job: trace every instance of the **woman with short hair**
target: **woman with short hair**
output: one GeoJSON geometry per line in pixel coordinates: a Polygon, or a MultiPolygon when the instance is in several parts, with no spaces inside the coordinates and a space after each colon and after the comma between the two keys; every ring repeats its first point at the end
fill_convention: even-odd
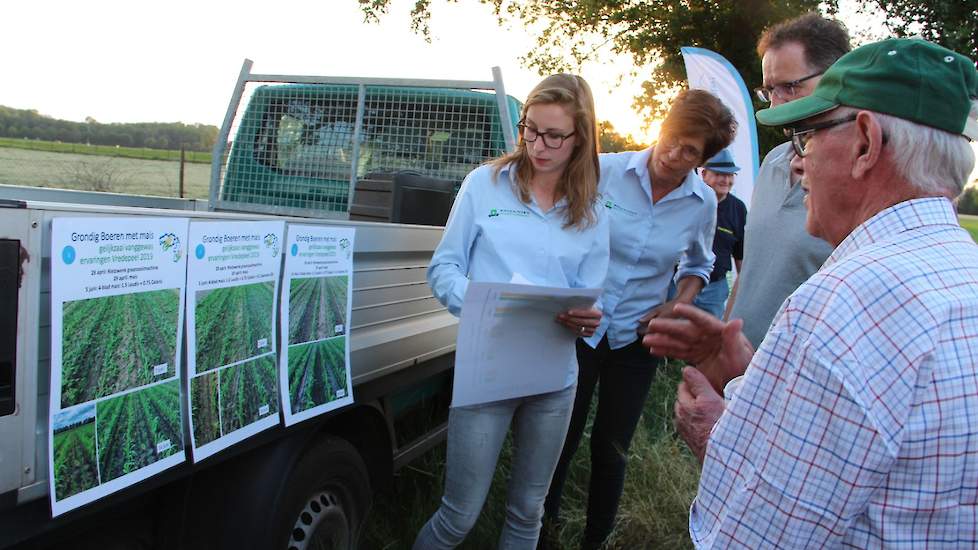
{"type": "Polygon", "coordinates": [[[583,433],[595,387],[599,388],[597,411],[591,433],[591,474],[583,548],[598,548],[612,531],[624,482],[627,452],[660,358],[651,356],[640,342],[650,319],[670,315],[676,303],[690,303],[709,278],[715,260],[712,250],[717,204],[716,194],[693,170],[730,144],[736,132],[736,122],[730,110],[715,96],[703,90],[685,90],[675,98],[662,126],[658,143],[643,151],[601,155],[601,200],[611,220],[611,260],[602,296],[603,316],[596,331],[577,340],[579,371],[576,397],[567,439],[545,504],[548,523],[557,524],[562,490],[569,464],[583,433]],[[667,292],[677,263],[678,294],[674,300],[667,300],[667,292]]]}

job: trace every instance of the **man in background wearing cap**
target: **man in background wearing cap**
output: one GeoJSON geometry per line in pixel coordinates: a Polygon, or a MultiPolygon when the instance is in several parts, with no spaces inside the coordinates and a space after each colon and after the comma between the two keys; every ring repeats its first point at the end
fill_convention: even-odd
{"type": "MultiPolygon", "coordinates": [[[[734,264],[740,272],[743,257],[744,233],[747,211],[745,204],[738,198],[730,193],[734,183],[735,176],[740,169],[735,163],[729,149],[723,149],[703,165],[700,177],[716,192],[717,200],[716,228],[712,248],[713,252],[716,257],[708,284],[694,297],[693,304],[719,318],[722,317],[729,290],[726,276],[734,264]]],[[[671,282],[667,299],[672,300],[677,293],[675,282],[671,282]]]]}
{"type": "Polygon", "coordinates": [[[761,124],[790,127],[804,177],[808,230],[836,247],[821,269],[788,298],[756,354],[740,330],[741,321],[723,322],[685,305],[674,310],[686,320],[653,320],[644,341],[656,355],[676,356],[694,364],[692,380],[723,392],[728,404],[709,439],[697,496],[690,513],[690,534],[698,547],[795,548],[961,548],[978,546],[978,246],[958,223],[952,200],[960,193],[976,160],[967,139],[978,140],[978,73],[972,60],[924,40],[892,39],[860,47],[833,64],[810,97],[757,113],[761,124]]]}

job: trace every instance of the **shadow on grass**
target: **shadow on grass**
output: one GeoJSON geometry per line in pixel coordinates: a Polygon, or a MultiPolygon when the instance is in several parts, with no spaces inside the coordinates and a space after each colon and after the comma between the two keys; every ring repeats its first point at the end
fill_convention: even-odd
{"type": "MultiPolygon", "coordinates": [[[[646,403],[642,419],[631,446],[624,494],[620,506],[617,525],[605,547],[609,549],[667,549],[692,547],[687,530],[688,511],[698,483],[699,468],[695,459],[675,433],[671,423],[676,387],[681,377],[679,364],[671,364],[659,371],[646,403]]],[[[416,534],[438,506],[443,487],[445,448],[442,444],[398,473],[392,491],[377,496],[365,529],[363,548],[391,550],[410,549],[416,534]]],[[[570,469],[562,503],[563,526],[560,535],[560,543],[569,550],[579,548],[584,526],[588,484],[590,421],[570,469]]],[[[492,549],[496,547],[505,512],[506,482],[509,476],[511,449],[507,440],[502,452],[489,496],[477,524],[459,548],[463,550],[492,549]]]]}

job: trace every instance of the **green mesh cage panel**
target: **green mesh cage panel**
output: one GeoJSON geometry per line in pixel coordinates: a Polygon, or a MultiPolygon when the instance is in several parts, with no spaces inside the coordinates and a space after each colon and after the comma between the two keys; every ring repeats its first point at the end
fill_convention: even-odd
{"type": "Polygon", "coordinates": [[[229,149],[220,178],[219,206],[274,213],[317,216],[348,212],[352,186],[360,179],[407,170],[442,179],[459,181],[476,166],[503,153],[506,148],[495,94],[463,89],[390,86],[323,84],[284,84],[255,86],[250,82],[231,128],[229,149]]]}

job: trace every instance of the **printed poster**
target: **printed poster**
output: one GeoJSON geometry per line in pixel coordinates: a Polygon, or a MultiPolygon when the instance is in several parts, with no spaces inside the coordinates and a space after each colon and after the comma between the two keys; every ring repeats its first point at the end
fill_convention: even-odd
{"type": "Polygon", "coordinates": [[[185,461],[180,394],[180,343],[182,338],[188,219],[182,218],[63,217],[52,220],[51,277],[51,381],[48,443],[52,514],[58,515],[129,486],[185,461]]]}
{"type": "Polygon", "coordinates": [[[280,384],[285,424],[289,425],[321,414],[353,402],[349,355],[349,325],[352,297],[352,262],[355,229],[334,227],[289,224],[287,250],[284,269],[281,312],[281,338],[284,343],[281,355],[280,384]]]}
{"type": "Polygon", "coordinates": [[[284,222],[276,221],[244,222],[220,221],[190,223],[187,280],[187,317],[188,409],[190,413],[191,457],[196,462],[279,423],[275,324],[284,222]]]}

